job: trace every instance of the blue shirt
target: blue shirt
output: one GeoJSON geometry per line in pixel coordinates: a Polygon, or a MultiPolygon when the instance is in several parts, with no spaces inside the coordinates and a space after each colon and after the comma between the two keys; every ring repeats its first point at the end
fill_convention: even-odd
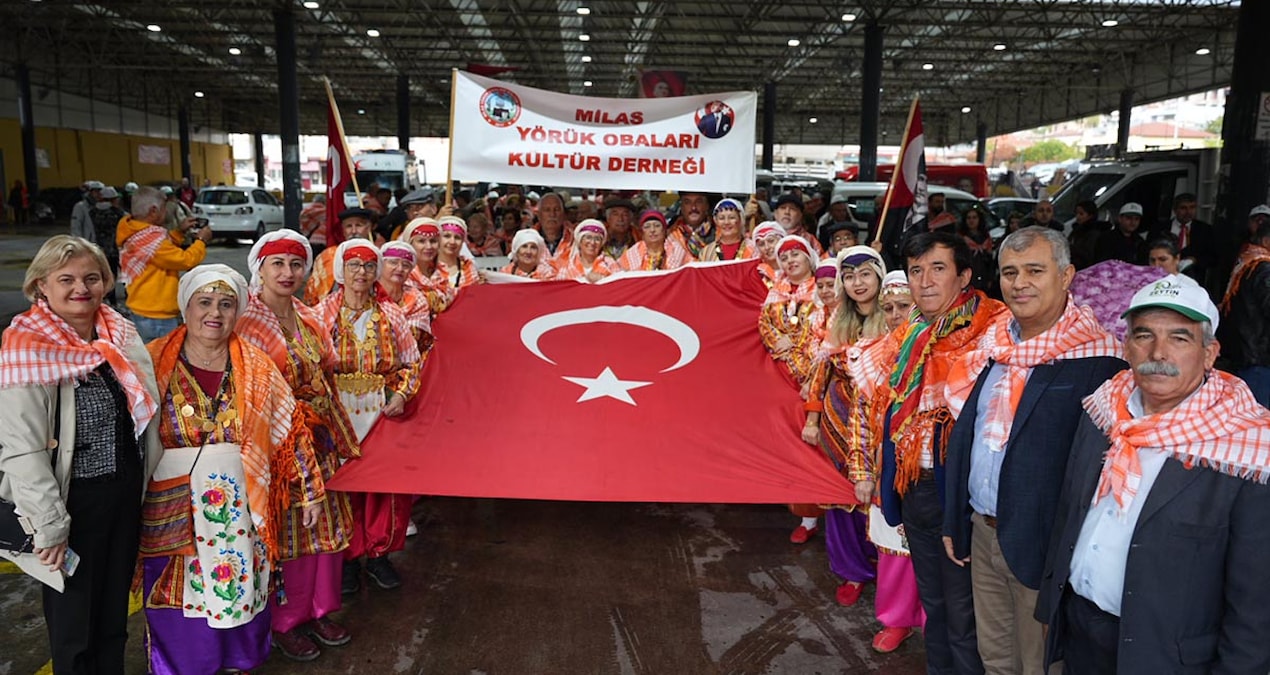
{"type": "MultiPolygon", "coordinates": [[[[1112,492],[1096,500],[1089,510],[1081,529],[1069,567],[1072,590],[1077,594],[1093,602],[1105,611],[1116,616],[1120,616],[1127,560],[1133,535],[1142,510],[1152,488],[1169,455],[1156,449],[1140,448],[1138,452],[1142,475],[1137,492],[1127,511],[1122,514],[1112,492]]],[[[1140,391],[1135,389],[1126,405],[1133,418],[1145,416],[1140,391]]]]}
{"type": "MultiPolygon", "coordinates": [[[[993,517],[997,516],[997,502],[1000,471],[1006,454],[1004,447],[997,451],[990,449],[984,439],[983,434],[979,432],[997,398],[994,391],[995,386],[1007,373],[1009,367],[993,362],[985,379],[976,410],[976,430],[971,447],[970,468],[968,488],[971,508],[976,512],[993,517]]],[[[1019,343],[1020,334],[1017,322],[1010,320],[1008,328],[1008,332],[1013,342],[1019,343]]],[[[1030,379],[1031,369],[1027,370],[1030,379]]]]}

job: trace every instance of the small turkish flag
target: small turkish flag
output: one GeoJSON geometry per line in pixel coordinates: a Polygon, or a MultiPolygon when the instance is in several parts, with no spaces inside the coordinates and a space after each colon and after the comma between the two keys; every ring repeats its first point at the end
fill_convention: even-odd
{"type": "Polygon", "coordinates": [[[767,292],[752,261],[674,271],[594,285],[570,281],[479,285],[466,288],[452,307],[434,322],[436,345],[424,368],[422,389],[402,418],[381,418],[363,443],[363,458],[348,462],[328,485],[339,490],[465,496],[597,501],[642,501],[729,503],[855,503],[852,488],[819,449],[804,444],[799,436],[804,417],[797,388],[766,354],[757,330],[759,310],[767,292]]]}
{"type": "Polygon", "coordinates": [[[339,215],[345,208],[344,196],[346,192],[352,192],[354,184],[352,164],[347,152],[347,146],[339,112],[332,94],[328,99],[328,152],[326,170],[326,219],[327,245],[333,247],[343,242],[345,238],[339,215]]]}

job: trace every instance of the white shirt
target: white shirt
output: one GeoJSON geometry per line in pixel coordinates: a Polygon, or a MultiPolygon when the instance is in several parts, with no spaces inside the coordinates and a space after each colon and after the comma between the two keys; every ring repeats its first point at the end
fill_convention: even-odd
{"type": "MultiPolygon", "coordinates": [[[[1142,474],[1137,493],[1123,516],[1112,493],[1096,499],[1088,512],[1080,532],[1069,567],[1069,580],[1075,593],[1093,602],[1103,610],[1120,617],[1127,560],[1133,535],[1142,510],[1152,488],[1169,455],[1158,450],[1144,447],[1138,450],[1142,474]]],[[[1126,404],[1130,413],[1135,419],[1145,415],[1140,391],[1135,389],[1126,404]]]]}

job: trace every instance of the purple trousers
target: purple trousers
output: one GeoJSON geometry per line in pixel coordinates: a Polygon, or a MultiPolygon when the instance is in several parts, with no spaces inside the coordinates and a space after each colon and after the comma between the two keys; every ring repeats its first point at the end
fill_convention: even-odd
{"type": "Polygon", "coordinates": [[[835,574],[847,581],[862,583],[874,580],[877,574],[877,550],[867,538],[867,513],[860,511],[847,511],[840,509],[828,509],[825,518],[825,541],[831,569],[835,574]]]}

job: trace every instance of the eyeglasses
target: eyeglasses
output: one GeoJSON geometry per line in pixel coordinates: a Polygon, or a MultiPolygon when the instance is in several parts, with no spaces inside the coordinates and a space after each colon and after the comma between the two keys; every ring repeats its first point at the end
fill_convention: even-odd
{"type": "Polygon", "coordinates": [[[390,258],[385,261],[385,267],[400,269],[408,268],[414,265],[412,262],[408,260],[400,258],[390,258]]]}
{"type": "Polygon", "coordinates": [[[367,262],[349,261],[345,263],[344,268],[347,272],[351,272],[355,273],[361,271],[373,273],[377,270],[377,262],[367,262]]]}

